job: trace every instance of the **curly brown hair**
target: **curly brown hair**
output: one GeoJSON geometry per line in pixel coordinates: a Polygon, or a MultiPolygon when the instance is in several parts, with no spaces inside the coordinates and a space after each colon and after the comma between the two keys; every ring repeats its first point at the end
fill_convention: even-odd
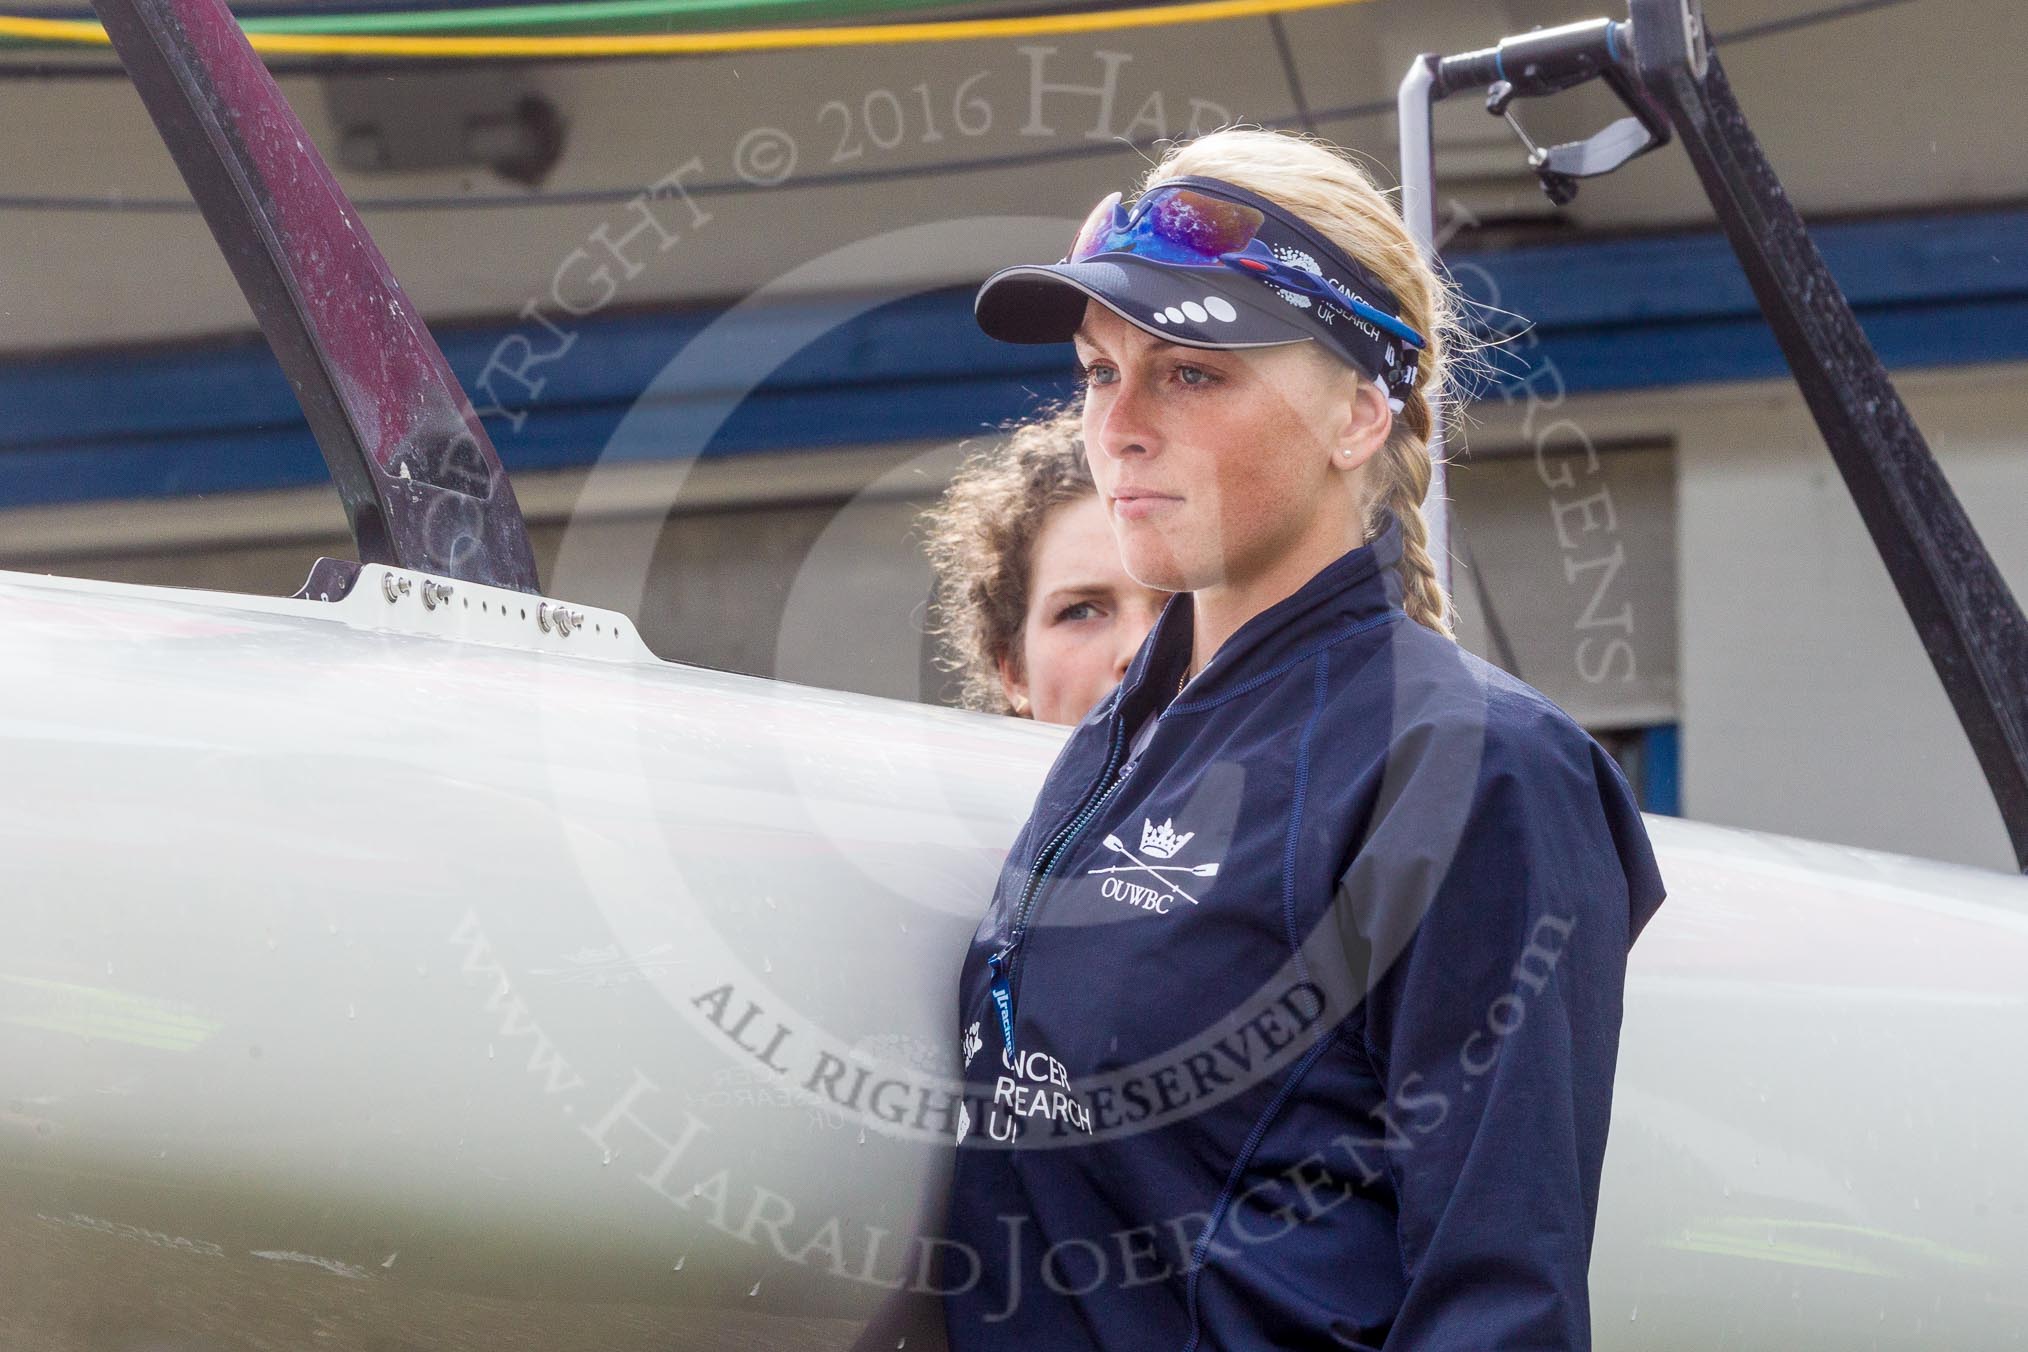
{"type": "Polygon", "coordinates": [[[1029,599],[1033,546],[1051,508],[1096,492],[1081,440],[1082,403],[1074,398],[1045,408],[1012,429],[1006,441],[971,452],[960,465],[940,502],[924,511],[919,521],[936,580],[931,633],[941,640],[937,664],[960,675],[960,704],[968,709],[1013,714],[1000,680],[999,665],[1004,658],[1017,673],[1025,671],[1022,637],[1029,599]]]}

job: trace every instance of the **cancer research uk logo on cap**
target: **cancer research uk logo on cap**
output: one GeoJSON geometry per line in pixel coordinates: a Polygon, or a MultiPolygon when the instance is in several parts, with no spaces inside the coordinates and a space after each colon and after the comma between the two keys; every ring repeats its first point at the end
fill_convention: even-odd
{"type": "Polygon", "coordinates": [[[1197,906],[1199,898],[1186,888],[1183,880],[1216,877],[1220,862],[1152,864],[1141,856],[1162,860],[1173,860],[1195,836],[1195,832],[1176,833],[1172,818],[1158,826],[1145,817],[1139,851],[1128,848],[1115,834],[1104,837],[1105,848],[1128,862],[1089,869],[1086,876],[1102,876],[1101,895],[1109,900],[1119,900],[1141,910],[1168,915],[1172,904],[1181,901],[1197,906]]]}
{"type": "MultiPolygon", "coordinates": [[[[1273,245],[1270,249],[1281,262],[1303,270],[1325,281],[1335,291],[1364,303],[1372,303],[1337,278],[1327,276],[1316,259],[1307,252],[1285,245],[1273,245]]],[[[1314,307],[1315,317],[1328,326],[1340,319],[1347,319],[1364,334],[1377,341],[1385,341],[1377,327],[1348,308],[1327,302],[1315,302],[1314,307]]],[[[1272,288],[1287,304],[1304,309],[1313,309],[1313,300],[1299,291],[1273,284],[1272,288]]],[[[1390,344],[1385,351],[1385,359],[1390,366],[1395,363],[1394,350],[1390,344]]]]}

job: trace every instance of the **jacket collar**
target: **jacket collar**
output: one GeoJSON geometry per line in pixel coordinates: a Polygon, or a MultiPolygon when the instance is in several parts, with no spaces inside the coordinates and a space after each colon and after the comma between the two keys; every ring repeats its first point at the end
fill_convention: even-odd
{"type": "MultiPolygon", "coordinates": [[[[1231,635],[1192,681],[1177,707],[1186,709],[1212,704],[1241,692],[1248,684],[1336,640],[1356,625],[1402,612],[1403,585],[1398,565],[1403,552],[1400,520],[1391,509],[1381,508],[1381,527],[1367,542],[1334,559],[1295,592],[1249,619],[1231,635]]],[[[1167,706],[1189,661],[1194,635],[1194,604],[1190,593],[1172,595],[1124,677],[1112,707],[1127,710],[1137,724],[1145,709],[1167,706]]]]}

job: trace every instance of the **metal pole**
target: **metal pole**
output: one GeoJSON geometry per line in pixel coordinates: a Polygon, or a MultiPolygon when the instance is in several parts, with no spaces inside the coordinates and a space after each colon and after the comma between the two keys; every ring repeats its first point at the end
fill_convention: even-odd
{"type": "Polygon", "coordinates": [[[1708,50],[1695,0],[1632,0],[1634,56],[1640,79],[1674,126],[1853,499],[1987,777],[2020,868],[2028,873],[2028,621],[1806,229],[1732,92],[1718,53],[1708,50]]]}
{"type": "Polygon", "coordinates": [[[93,0],[100,20],[174,159],[294,391],[340,492],[363,562],[383,563],[533,593],[538,587],[534,557],[512,488],[486,431],[421,318],[223,0],[93,0]]]}
{"type": "MultiPolygon", "coordinates": [[[[1434,267],[1438,261],[1435,233],[1434,174],[1432,125],[1435,55],[1423,54],[1414,59],[1398,90],[1400,204],[1404,220],[1423,257],[1434,267]]],[[[1431,416],[1431,482],[1424,508],[1430,539],[1430,550],[1438,583],[1445,595],[1448,610],[1451,584],[1450,507],[1447,491],[1445,417],[1444,401],[1432,390],[1426,397],[1431,416]]]]}

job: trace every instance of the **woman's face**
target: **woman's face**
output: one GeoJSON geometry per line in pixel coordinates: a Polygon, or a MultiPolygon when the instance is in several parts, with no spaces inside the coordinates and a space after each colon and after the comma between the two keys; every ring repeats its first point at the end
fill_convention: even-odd
{"type": "Polygon", "coordinates": [[[1118,683],[1167,600],[1168,593],[1143,586],[1125,571],[1100,498],[1092,493],[1050,508],[1033,544],[1029,582],[1029,601],[1021,638],[1023,660],[1020,669],[1003,660],[999,673],[1010,703],[1042,722],[1075,724],[1118,683]]]}
{"type": "Polygon", "coordinates": [[[1165,342],[1092,301],[1074,342],[1087,386],[1083,430],[1090,466],[1128,574],[1147,585],[1175,592],[1245,584],[1293,558],[1329,560],[1359,543],[1360,470],[1383,443],[1392,418],[1381,392],[1309,342],[1241,351],[1206,350],[1165,342]]]}

